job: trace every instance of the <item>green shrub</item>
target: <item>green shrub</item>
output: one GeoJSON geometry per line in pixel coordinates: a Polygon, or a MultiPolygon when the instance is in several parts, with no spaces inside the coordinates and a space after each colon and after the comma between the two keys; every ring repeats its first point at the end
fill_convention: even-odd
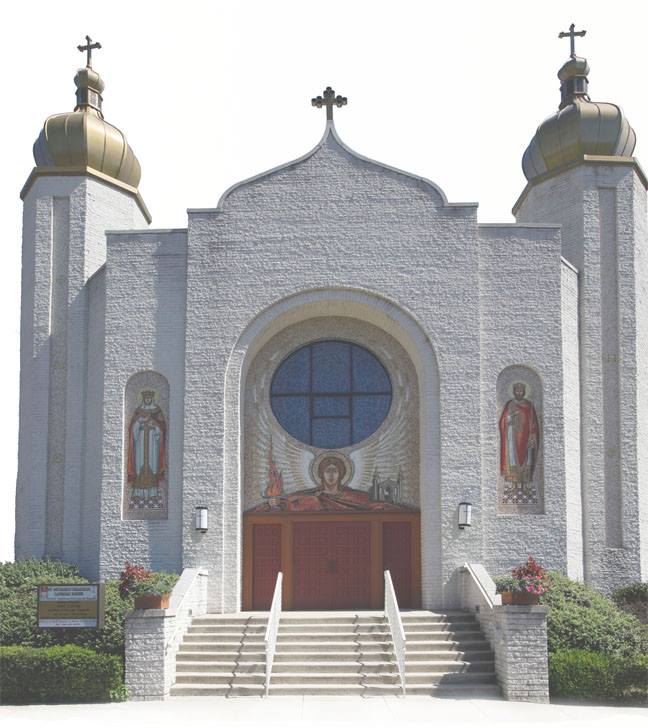
{"type": "Polygon", "coordinates": [[[625,700],[637,699],[643,702],[648,702],[648,655],[636,655],[628,658],[622,658],[618,660],[615,678],[618,693],[621,698],[625,700]]]}
{"type": "Polygon", "coordinates": [[[46,559],[42,560],[34,559],[27,559],[16,562],[6,562],[0,563],[0,600],[11,596],[17,588],[32,586],[42,583],[77,583],[76,579],[86,582],[79,575],[78,567],[58,561],[46,559]]]}
{"type": "Polygon", "coordinates": [[[595,651],[612,656],[630,656],[648,653],[648,628],[636,618],[622,610],[610,600],[595,590],[556,572],[550,572],[548,579],[548,591],[539,601],[550,607],[548,614],[548,648],[551,653],[566,649],[577,649],[595,651]]]}
{"type": "Polygon", "coordinates": [[[0,702],[4,704],[67,703],[100,702],[125,698],[121,661],[116,656],[100,654],[88,649],[70,645],[38,649],[27,647],[0,647],[0,702]]]}
{"type": "Polygon", "coordinates": [[[573,649],[563,649],[549,655],[549,678],[550,692],[552,696],[608,701],[636,701],[646,702],[648,698],[648,657],[641,655],[622,657],[587,650],[573,649]]]}
{"type": "Polygon", "coordinates": [[[648,625],[648,582],[636,582],[625,587],[615,590],[612,595],[612,599],[622,610],[638,618],[644,625],[648,625]]]}
{"type": "Polygon", "coordinates": [[[124,657],[124,619],[126,612],[133,608],[133,598],[122,599],[119,597],[117,581],[106,582],[106,606],[104,627],[100,630],[86,629],[37,629],[37,597],[36,584],[49,582],[68,583],[87,583],[86,579],[70,576],[53,579],[42,578],[39,574],[32,583],[12,589],[10,595],[0,599],[0,645],[20,645],[32,647],[47,647],[56,645],[73,644],[93,649],[100,652],[124,657]]]}
{"type": "Polygon", "coordinates": [[[616,689],[612,666],[613,658],[608,655],[592,651],[578,649],[561,649],[549,655],[549,685],[551,695],[563,697],[608,700],[616,698],[616,689]]]}
{"type": "Polygon", "coordinates": [[[648,604],[648,582],[635,582],[627,586],[617,589],[613,592],[612,597],[613,600],[616,604],[638,602],[648,604]]]}

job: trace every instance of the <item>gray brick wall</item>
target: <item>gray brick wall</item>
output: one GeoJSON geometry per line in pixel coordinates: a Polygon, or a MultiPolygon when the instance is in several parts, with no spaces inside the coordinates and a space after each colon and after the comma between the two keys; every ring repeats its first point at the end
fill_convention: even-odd
{"type": "Polygon", "coordinates": [[[619,585],[642,577],[641,554],[645,554],[647,480],[639,476],[639,470],[646,461],[646,440],[637,436],[644,429],[648,414],[645,377],[641,377],[638,366],[644,366],[639,352],[646,344],[646,317],[637,314],[646,308],[645,268],[646,226],[645,190],[633,166],[626,164],[598,164],[591,162],[569,170],[530,189],[517,214],[519,221],[548,221],[562,224],[563,255],[580,271],[580,366],[582,445],[581,489],[584,512],[584,578],[595,587],[608,591],[619,585]]]}

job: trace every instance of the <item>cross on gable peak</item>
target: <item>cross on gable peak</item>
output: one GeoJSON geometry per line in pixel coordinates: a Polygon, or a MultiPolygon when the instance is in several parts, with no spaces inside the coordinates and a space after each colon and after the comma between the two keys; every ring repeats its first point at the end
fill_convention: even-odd
{"type": "Polygon", "coordinates": [[[87,56],[86,67],[91,68],[91,54],[93,49],[99,49],[103,46],[98,42],[93,43],[91,37],[88,35],[86,35],[86,45],[82,45],[76,46],[80,52],[86,52],[87,56]]]}
{"type": "Polygon", "coordinates": [[[575,25],[573,22],[570,27],[568,32],[560,32],[558,37],[561,39],[566,37],[570,37],[570,58],[576,58],[575,47],[575,37],[582,37],[586,35],[586,30],[579,31],[575,31],[575,25]]]}
{"type": "Polygon", "coordinates": [[[327,86],[322,95],[311,99],[312,106],[319,108],[326,107],[326,115],[327,121],[333,119],[333,107],[334,105],[340,108],[345,105],[347,105],[347,98],[340,95],[336,96],[334,90],[329,86],[327,86]]]}

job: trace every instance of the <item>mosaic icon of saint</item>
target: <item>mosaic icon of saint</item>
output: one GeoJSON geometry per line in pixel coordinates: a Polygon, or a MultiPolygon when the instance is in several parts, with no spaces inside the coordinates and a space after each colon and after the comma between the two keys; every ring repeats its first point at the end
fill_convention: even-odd
{"type": "Polygon", "coordinates": [[[513,386],[513,398],[508,401],[504,408],[499,422],[500,438],[500,471],[507,482],[523,485],[531,482],[538,452],[540,435],[538,421],[534,406],[531,401],[526,398],[526,384],[517,381],[513,386]]]}
{"type": "Polygon", "coordinates": [[[135,410],[131,419],[129,430],[127,470],[128,483],[132,486],[131,499],[131,506],[137,508],[164,508],[160,485],[166,474],[166,423],[161,408],[155,403],[155,391],[141,391],[141,402],[135,410]]]}
{"type": "MultiPolygon", "coordinates": [[[[403,506],[384,501],[373,501],[369,493],[362,490],[354,489],[344,485],[347,474],[347,466],[343,458],[335,454],[331,454],[323,457],[317,466],[317,479],[318,483],[317,487],[297,491],[281,497],[279,506],[280,510],[304,512],[329,511],[393,511],[410,510],[403,506]]],[[[269,504],[263,504],[251,510],[258,512],[270,510],[269,504]]]]}

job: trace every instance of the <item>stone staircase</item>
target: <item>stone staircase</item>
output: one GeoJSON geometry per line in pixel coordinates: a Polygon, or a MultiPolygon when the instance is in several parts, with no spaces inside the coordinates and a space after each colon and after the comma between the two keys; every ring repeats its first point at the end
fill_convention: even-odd
{"type": "MultiPolygon", "coordinates": [[[[283,612],[281,618],[270,689],[270,695],[400,695],[400,682],[388,626],[382,612],[283,612]]],[[[176,656],[176,680],[171,689],[171,696],[201,695],[259,696],[264,694],[265,672],[264,636],[267,620],[267,613],[243,613],[235,615],[206,615],[194,619],[176,656]]],[[[410,611],[401,613],[407,638],[406,669],[407,694],[468,694],[483,697],[500,695],[496,684],[492,652],[473,616],[465,612],[434,613],[423,611],[410,611]]]]}

